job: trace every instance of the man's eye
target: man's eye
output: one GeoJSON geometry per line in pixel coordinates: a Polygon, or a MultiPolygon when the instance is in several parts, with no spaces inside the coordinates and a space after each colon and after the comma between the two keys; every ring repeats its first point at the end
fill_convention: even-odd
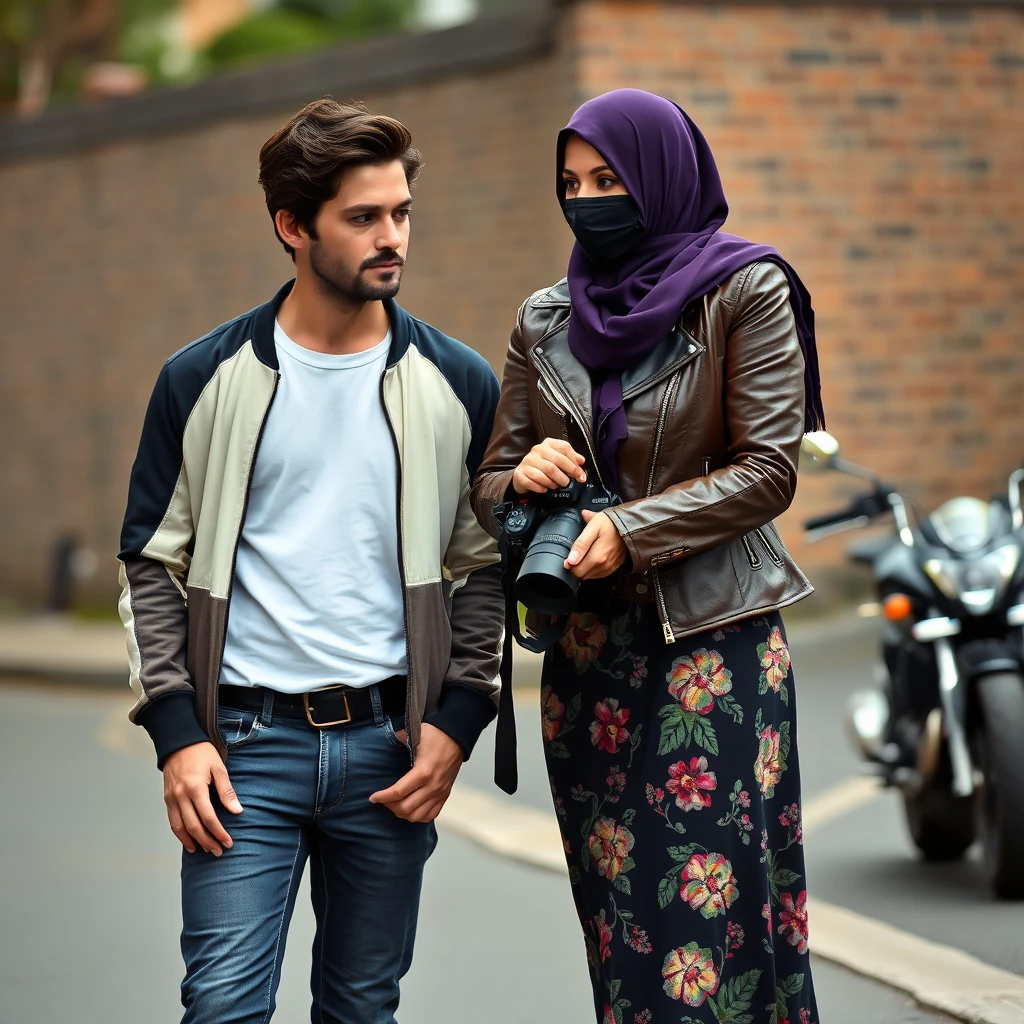
{"type": "Polygon", "coordinates": [[[412,210],[408,209],[403,209],[396,211],[395,216],[397,220],[404,220],[408,219],[411,215],[412,210]]]}
{"type": "Polygon", "coordinates": [[[360,225],[364,225],[369,223],[373,220],[370,214],[366,214],[364,215],[359,215],[353,218],[353,223],[360,225]]]}

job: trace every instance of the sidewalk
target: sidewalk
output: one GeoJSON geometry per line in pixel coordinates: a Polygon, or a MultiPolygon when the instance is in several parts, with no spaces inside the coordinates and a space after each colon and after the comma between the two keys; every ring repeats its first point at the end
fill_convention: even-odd
{"type": "MultiPolygon", "coordinates": [[[[0,676],[45,677],[52,680],[107,686],[123,686],[127,683],[128,669],[124,631],[120,623],[84,621],[62,615],[0,619],[0,676]]],[[[819,637],[833,642],[837,637],[871,628],[851,610],[827,617],[799,619],[788,628],[791,642],[804,648],[819,637]]],[[[514,653],[516,685],[539,686],[542,657],[517,648],[514,653]]]]}
{"type": "MultiPolygon", "coordinates": [[[[94,622],[77,620],[69,616],[51,615],[46,616],[0,619],[0,676],[41,677],[56,681],[122,687],[127,685],[129,669],[125,644],[125,630],[118,622],[94,622]]],[[[517,685],[538,686],[542,657],[517,649],[515,653],[515,681],[517,685]]]]}

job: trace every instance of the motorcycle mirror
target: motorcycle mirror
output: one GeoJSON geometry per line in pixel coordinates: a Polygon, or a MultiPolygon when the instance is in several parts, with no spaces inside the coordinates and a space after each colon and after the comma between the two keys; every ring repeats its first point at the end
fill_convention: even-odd
{"type": "Polygon", "coordinates": [[[801,444],[801,471],[819,472],[832,468],[839,454],[839,443],[832,435],[825,431],[813,431],[805,434],[801,444]]]}

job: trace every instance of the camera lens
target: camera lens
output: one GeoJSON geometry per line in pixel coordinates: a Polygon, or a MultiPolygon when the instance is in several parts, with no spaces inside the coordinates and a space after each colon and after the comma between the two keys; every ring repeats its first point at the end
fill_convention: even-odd
{"type": "Polygon", "coordinates": [[[575,609],[578,581],[571,571],[565,569],[564,562],[584,527],[582,516],[576,509],[568,508],[553,512],[540,524],[528,549],[517,579],[515,590],[516,598],[529,609],[545,615],[566,615],[575,609]]]}

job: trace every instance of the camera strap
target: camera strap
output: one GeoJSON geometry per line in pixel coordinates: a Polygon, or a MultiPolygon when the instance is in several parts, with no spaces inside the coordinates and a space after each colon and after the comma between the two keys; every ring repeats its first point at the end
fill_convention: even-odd
{"type": "Polygon", "coordinates": [[[502,558],[502,586],[505,609],[505,625],[499,674],[501,684],[496,729],[495,762],[495,783],[504,791],[511,794],[516,791],[518,784],[517,751],[517,736],[512,691],[513,653],[514,642],[533,653],[542,654],[555,645],[563,635],[568,616],[541,616],[529,612],[527,633],[522,631],[519,615],[519,603],[515,593],[515,583],[522,561],[522,555],[502,534],[498,542],[502,558]]]}

